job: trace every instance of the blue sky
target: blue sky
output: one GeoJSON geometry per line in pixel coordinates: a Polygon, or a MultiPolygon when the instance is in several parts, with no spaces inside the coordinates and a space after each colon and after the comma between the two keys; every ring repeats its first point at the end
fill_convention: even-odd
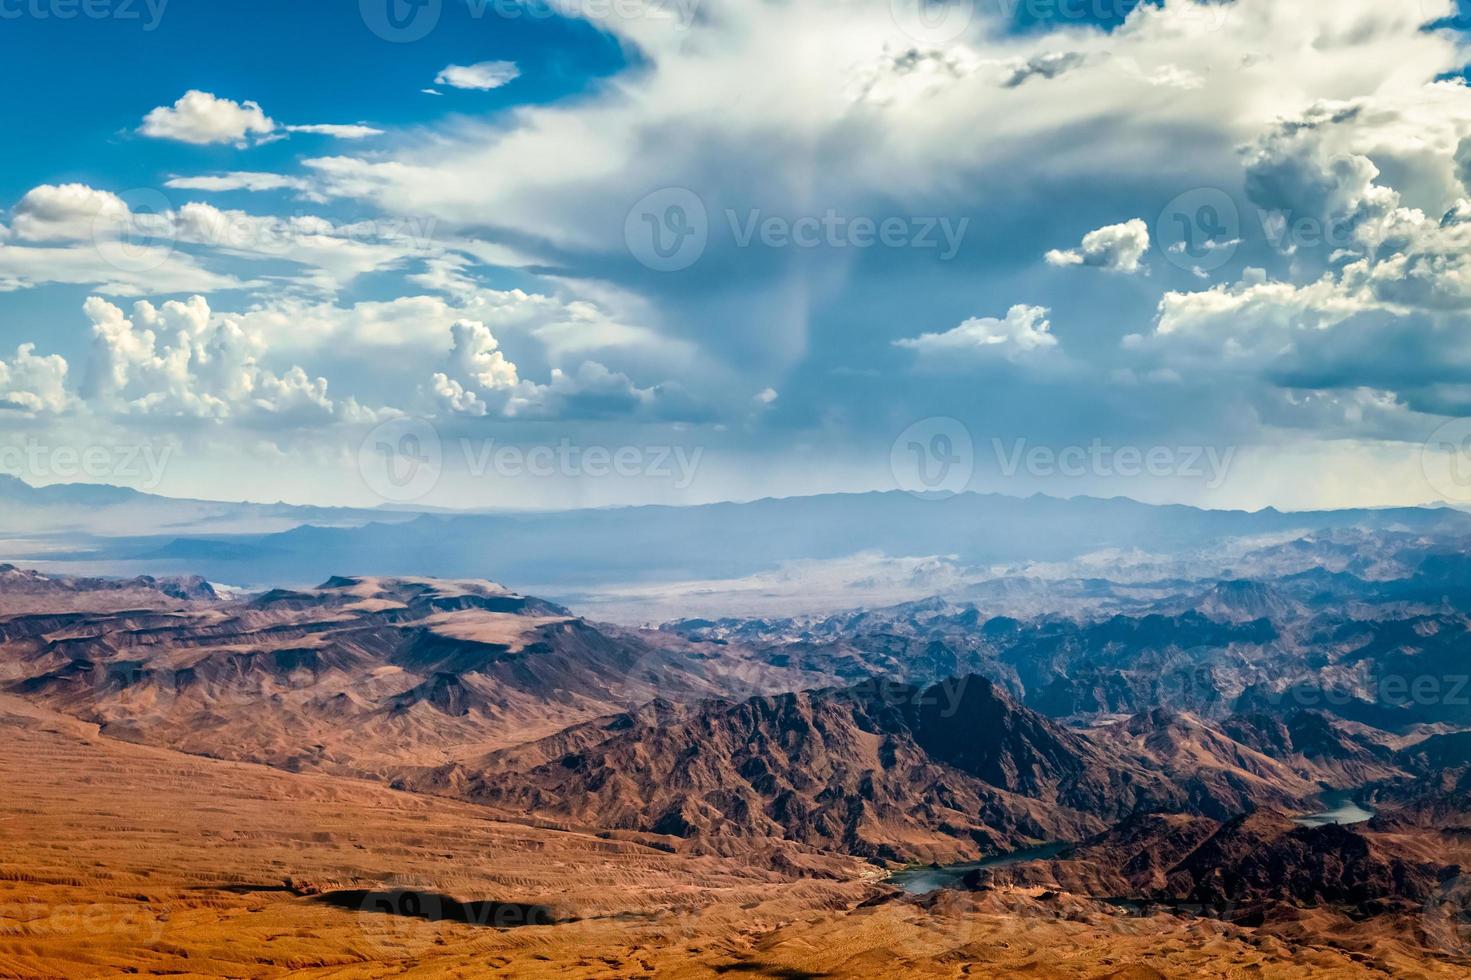
{"type": "MultiPolygon", "coordinates": [[[[1098,493],[1225,506],[1319,506],[1460,500],[1458,422],[1471,406],[1471,255],[1471,105],[1461,20],[1449,0],[1379,3],[1003,0],[978,4],[924,0],[560,0],[556,8],[477,0],[214,3],[93,0],[92,16],[61,17],[71,0],[0,0],[0,76],[16,95],[0,103],[11,146],[0,179],[0,441],[47,447],[167,447],[162,493],[352,503],[382,502],[363,466],[410,429],[433,440],[441,473],[422,501],[450,506],[574,506],[915,486],[905,446],[961,446],[963,486],[1007,492],[1098,493]],[[483,448],[568,446],[701,453],[700,477],[681,486],[645,471],[599,479],[576,467],[537,477],[485,471],[483,448]],[[1210,449],[1230,472],[1206,476],[1183,462],[1210,449]],[[1120,451],[1161,461],[1147,471],[1116,463],[1120,451]],[[1076,470],[1046,463],[1081,450],[1090,462],[1076,470]]],[[[128,472],[66,473],[54,465],[20,476],[138,481],[128,472]]]]}

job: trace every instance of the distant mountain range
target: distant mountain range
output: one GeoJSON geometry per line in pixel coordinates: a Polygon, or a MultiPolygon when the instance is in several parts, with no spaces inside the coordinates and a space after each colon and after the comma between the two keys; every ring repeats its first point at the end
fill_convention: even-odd
{"type": "Polygon", "coordinates": [[[732,581],[796,562],[831,562],[863,552],[883,557],[935,556],[966,570],[1018,563],[1056,563],[1111,551],[1159,556],[1217,557],[1228,543],[1285,541],[1315,532],[1352,529],[1471,535],[1471,515],[1452,509],[1410,508],[1306,512],[1205,510],[1182,506],[1153,506],[1129,500],[964,494],[938,501],[900,492],[828,495],[682,507],[656,506],[540,513],[428,514],[168,500],[114,488],[54,487],[37,490],[11,479],[0,483],[0,499],[11,509],[0,521],[0,532],[32,539],[48,528],[45,551],[20,548],[0,559],[57,559],[56,548],[73,547],[72,557],[131,574],[202,574],[210,580],[244,586],[308,585],[347,567],[361,574],[493,578],[567,601],[612,584],[732,581]]]}
{"type": "Polygon", "coordinates": [[[396,516],[393,511],[172,498],[104,484],[56,484],[37,488],[16,477],[0,473],[0,537],[49,540],[65,548],[89,548],[98,540],[151,536],[269,534],[310,523],[326,526],[359,525],[374,521],[392,521],[396,516]]]}

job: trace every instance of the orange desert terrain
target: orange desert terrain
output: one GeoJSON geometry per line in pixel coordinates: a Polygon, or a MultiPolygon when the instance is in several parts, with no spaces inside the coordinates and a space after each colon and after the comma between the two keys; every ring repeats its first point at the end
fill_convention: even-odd
{"type": "Polygon", "coordinates": [[[1325,911],[1255,929],[1161,914],[1144,917],[1079,899],[1022,889],[909,897],[875,879],[872,867],[854,862],[828,880],[800,880],[718,859],[671,855],[640,844],[512,822],[474,805],[392,791],[368,782],[189,756],[101,737],[93,726],[7,696],[0,698],[0,783],[0,976],[73,977],[136,975],[259,977],[287,976],[848,977],[862,976],[1193,977],[1464,977],[1467,965],[1425,961],[1402,936],[1415,933],[1414,923],[1359,925],[1325,911]],[[484,916],[487,925],[392,914],[452,909],[432,896],[544,906],[528,914],[512,905],[484,916]]]}

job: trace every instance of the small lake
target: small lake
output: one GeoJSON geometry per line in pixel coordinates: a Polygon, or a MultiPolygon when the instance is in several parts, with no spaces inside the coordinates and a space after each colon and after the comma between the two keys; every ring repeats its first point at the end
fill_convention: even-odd
{"type": "Polygon", "coordinates": [[[1339,790],[1324,793],[1322,797],[1323,811],[1296,818],[1295,822],[1304,827],[1319,827],[1333,824],[1346,826],[1365,822],[1375,817],[1375,811],[1367,808],[1356,800],[1357,790],[1339,790]]]}
{"type": "Polygon", "coordinates": [[[940,889],[957,886],[971,870],[1004,867],[1029,861],[1051,859],[1072,845],[1059,843],[998,855],[975,862],[937,867],[932,866],[908,869],[893,873],[888,880],[910,894],[926,894],[940,889]]]}

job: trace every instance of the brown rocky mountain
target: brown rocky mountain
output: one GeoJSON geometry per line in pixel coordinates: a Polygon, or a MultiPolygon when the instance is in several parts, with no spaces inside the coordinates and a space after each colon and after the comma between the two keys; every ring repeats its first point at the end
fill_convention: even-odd
{"type": "Polygon", "coordinates": [[[1136,816],[1053,859],[973,872],[968,882],[973,887],[1025,886],[1054,888],[1081,895],[1192,904],[1231,918],[1250,918],[1272,903],[1300,906],[1334,905],[1365,914],[1416,911],[1459,874],[1442,849],[1437,857],[1430,840],[1335,825],[1302,827],[1277,810],[1259,810],[1222,822],[1199,816],[1149,814],[1136,816]]]}
{"type": "Polygon", "coordinates": [[[1230,738],[1290,767],[1304,777],[1338,786],[1352,786],[1405,776],[1405,760],[1396,756],[1385,733],[1333,717],[1321,711],[1305,709],[1291,709],[1279,714],[1255,713],[1233,716],[1220,723],[1220,730],[1230,738]]]}
{"type": "Polygon", "coordinates": [[[150,608],[157,606],[173,606],[182,601],[213,601],[221,598],[209,583],[197,576],[165,577],[140,576],[128,579],[50,575],[35,570],[19,568],[11,564],[0,564],[0,612],[14,614],[30,611],[55,612],[73,605],[92,610],[105,609],[150,608]]]}
{"type": "MultiPolygon", "coordinates": [[[[1185,811],[1225,819],[1257,806],[1299,807],[1339,775],[1394,772],[1379,747],[1322,718],[1240,719],[1229,730],[1184,713],[1156,710],[1085,734],[1045,718],[978,676],[913,687],[871,681],[840,690],[829,673],[800,669],[743,643],[592,624],[558,605],[484,582],[337,577],[309,590],[277,590],[242,599],[221,599],[203,582],[56,580],[12,569],[0,597],[0,684],[13,693],[99,725],[104,734],[208,755],[303,770],[372,776],[444,795],[467,796],[516,812],[667,838],[667,845],[729,854],[802,848],[900,860],[960,860],[1039,842],[1082,839],[1139,810],[1185,811]],[[33,611],[38,594],[58,612],[33,611]]],[[[940,604],[914,604],[904,610],[917,624],[948,616],[946,631],[969,629],[984,644],[1000,627],[940,604]]],[[[1108,636],[1177,626],[1155,617],[1137,627],[1109,620],[1108,636]]]]}
{"type": "Polygon", "coordinates": [[[459,767],[424,775],[415,785],[573,823],[668,836],[672,845],[725,854],[778,849],[781,842],[893,860],[955,861],[1050,841],[1077,840],[1141,811],[1192,811],[1230,817],[1263,801],[1305,800],[1317,790],[1290,770],[1198,723],[1151,718],[1086,735],[1059,725],[1018,704],[985,679],[971,676],[927,688],[880,684],[684,706],[664,705],[578,727],[527,746],[492,754],[470,769],[459,767]]]}
{"type": "Polygon", "coordinates": [[[378,776],[466,759],[648,701],[657,695],[691,699],[750,689],[742,671],[781,684],[823,683],[825,678],[780,671],[749,671],[735,650],[716,663],[677,637],[594,624],[559,606],[485,582],[337,577],[310,591],[275,590],[247,599],[221,601],[203,585],[199,599],[174,596],[180,585],[134,582],[123,587],[91,588],[82,579],[59,584],[27,577],[25,591],[4,589],[0,609],[0,684],[13,693],[99,725],[105,734],[201,754],[303,769],[378,776]],[[45,588],[54,612],[34,612],[30,598],[45,588]]]}
{"type": "Polygon", "coordinates": [[[1298,811],[1321,791],[1313,771],[1300,772],[1274,754],[1263,752],[1230,737],[1226,732],[1190,714],[1159,708],[1133,716],[1125,721],[1092,729],[1092,733],[1099,742],[1124,749],[1139,757],[1148,759],[1186,794],[1190,811],[1223,820],[1263,805],[1298,811]]]}

